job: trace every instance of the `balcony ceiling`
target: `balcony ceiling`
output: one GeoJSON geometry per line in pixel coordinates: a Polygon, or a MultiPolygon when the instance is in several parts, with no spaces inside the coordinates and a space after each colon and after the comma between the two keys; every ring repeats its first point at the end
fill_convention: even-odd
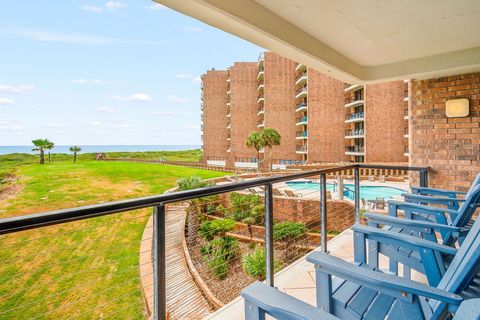
{"type": "Polygon", "coordinates": [[[155,0],[158,2],[197,19],[296,61],[350,83],[368,83],[394,79],[429,78],[475,71],[480,71],[480,0],[279,0],[155,0]]]}

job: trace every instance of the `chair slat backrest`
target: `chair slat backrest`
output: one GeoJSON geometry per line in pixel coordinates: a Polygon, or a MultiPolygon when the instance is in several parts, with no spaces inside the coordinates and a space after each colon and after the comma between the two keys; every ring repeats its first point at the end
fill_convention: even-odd
{"type": "Polygon", "coordinates": [[[472,217],[475,212],[476,208],[480,207],[480,184],[476,184],[472,189],[471,187],[465,198],[465,200],[461,207],[460,206],[459,212],[452,224],[455,226],[461,227],[466,225],[472,217]]]}
{"type": "MultiPolygon", "coordinates": [[[[476,220],[461,246],[438,285],[437,288],[453,293],[459,293],[468,287],[468,286],[476,275],[480,266],[480,219],[476,219],[476,220]]],[[[442,303],[436,301],[431,303],[434,314],[446,306],[442,303]]],[[[480,194],[480,187],[479,185],[475,192],[480,194]]]]}

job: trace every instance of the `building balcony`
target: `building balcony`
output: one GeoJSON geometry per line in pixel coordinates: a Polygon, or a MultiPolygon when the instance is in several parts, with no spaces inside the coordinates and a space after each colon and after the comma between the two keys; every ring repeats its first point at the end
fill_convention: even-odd
{"type": "Polygon", "coordinates": [[[409,129],[407,126],[404,130],[404,136],[405,138],[409,138],[409,129]]]}
{"type": "Polygon", "coordinates": [[[409,157],[410,156],[409,151],[409,150],[408,146],[405,146],[404,151],[404,156],[409,157]]]}
{"type": "Polygon", "coordinates": [[[345,150],[345,154],[350,155],[364,155],[364,146],[354,145],[352,146],[346,146],[345,150]]]}
{"type": "Polygon", "coordinates": [[[297,64],[295,70],[297,72],[302,72],[302,71],[307,69],[307,67],[305,65],[301,64],[297,64]]]}
{"type": "Polygon", "coordinates": [[[231,123],[227,123],[227,129],[231,129],[231,123]]]}
{"type": "Polygon", "coordinates": [[[264,78],[264,70],[263,68],[259,68],[259,70],[257,76],[257,80],[260,80],[264,78]]]}
{"type": "Polygon", "coordinates": [[[295,100],[296,99],[303,99],[307,97],[307,86],[306,86],[299,88],[296,92],[295,100]]]}
{"type": "Polygon", "coordinates": [[[260,128],[264,128],[265,126],[264,120],[260,120],[262,121],[259,121],[257,127],[260,128]]]}
{"type": "Polygon", "coordinates": [[[263,147],[259,149],[259,153],[264,153],[265,152],[265,148],[263,147]]]}
{"type": "Polygon", "coordinates": [[[226,151],[228,153],[232,152],[231,151],[230,147],[228,147],[226,151]]]}
{"type": "Polygon", "coordinates": [[[409,96],[408,89],[406,90],[404,90],[404,101],[408,101],[409,100],[409,96]]]}
{"type": "Polygon", "coordinates": [[[257,64],[258,69],[259,68],[263,65],[264,61],[264,53],[262,53],[264,52],[260,53],[257,64]]]}
{"type": "Polygon", "coordinates": [[[347,108],[359,106],[364,104],[363,96],[359,96],[361,97],[354,97],[346,99],[345,100],[345,107],[347,108]]]}
{"type": "Polygon", "coordinates": [[[307,125],[308,117],[306,116],[302,116],[304,117],[300,117],[296,119],[296,126],[305,125],[307,125]]]}
{"type": "Polygon", "coordinates": [[[355,84],[345,84],[344,92],[354,92],[358,90],[363,88],[363,85],[355,84]]]}
{"type": "Polygon", "coordinates": [[[409,119],[409,113],[408,109],[405,109],[404,112],[404,119],[407,120],[409,119]]]}
{"type": "Polygon", "coordinates": [[[227,118],[230,118],[231,117],[231,113],[229,113],[231,112],[227,113],[227,118]]]}
{"type": "Polygon", "coordinates": [[[295,86],[300,86],[305,84],[305,82],[306,84],[308,79],[307,72],[303,72],[305,73],[300,74],[295,83],[295,86]]]}
{"type": "Polygon", "coordinates": [[[257,88],[257,92],[264,91],[265,86],[264,85],[262,82],[261,84],[259,84],[257,88]]]}
{"type": "Polygon", "coordinates": [[[364,112],[359,112],[355,113],[347,114],[345,121],[345,123],[349,123],[362,122],[365,120],[365,116],[364,112]]]}
{"type": "Polygon", "coordinates": [[[258,96],[257,103],[257,104],[264,103],[264,96],[258,96]]]}
{"type": "Polygon", "coordinates": [[[345,138],[348,139],[360,138],[364,138],[365,134],[364,129],[352,129],[354,130],[349,130],[345,131],[345,138]]]}
{"type": "Polygon", "coordinates": [[[307,139],[308,135],[308,131],[297,131],[296,134],[296,139],[307,139]]]}
{"type": "Polygon", "coordinates": [[[262,105],[258,107],[258,110],[257,115],[261,115],[265,113],[265,110],[263,105],[262,105]]]}
{"type": "Polygon", "coordinates": [[[297,146],[296,149],[296,153],[299,154],[307,154],[308,152],[307,146],[305,145],[301,145],[303,146],[297,146]]]}
{"type": "Polygon", "coordinates": [[[298,112],[305,111],[307,110],[307,103],[301,102],[303,103],[300,103],[295,106],[295,110],[298,112]]]}

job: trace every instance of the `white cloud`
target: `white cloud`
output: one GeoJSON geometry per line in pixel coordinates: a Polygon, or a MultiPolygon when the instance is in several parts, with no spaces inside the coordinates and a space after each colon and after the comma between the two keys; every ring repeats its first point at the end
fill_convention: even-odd
{"type": "Polygon", "coordinates": [[[110,113],[114,113],[117,111],[113,108],[104,106],[105,107],[99,107],[97,110],[101,112],[110,113]]]}
{"type": "Polygon", "coordinates": [[[201,77],[200,76],[196,76],[198,77],[194,77],[192,80],[192,83],[196,84],[200,84],[202,81],[201,77]]]}
{"type": "Polygon", "coordinates": [[[99,121],[94,121],[90,122],[90,125],[93,126],[100,126],[101,124],[101,122],[99,121]]]}
{"type": "Polygon", "coordinates": [[[165,6],[157,3],[155,3],[148,5],[144,5],[143,7],[148,10],[158,10],[166,8],[165,6]]]}
{"type": "Polygon", "coordinates": [[[89,11],[96,13],[101,13],[103,12],[103,8],[99,6],[89,5],[85,5],[81,8],[84,10],[89,11]]]}
{"type": "Polygon", "coordinates": [[[65,127],[66,125],[62,123],[54,122],[50,122],[52,123],[48,123],[46,126],[46,127],[51,128],[56,128],[65,127]]]}
{"type": "Polygon", "coordinates": [[[172,95],[168,97],[168,101],[172,103],[188,103],[190,101],[189,99],[177,96],[172,95]]]}
{"type": "Polygon", "coordinates": [[[99,79],[76,79],[72,80],[72,83],[79,84],[101,84],[106,83],[103,80],[99,79]]]}
{"type": "Polygon", "coordinates": [[[184,79],[188,79],[192,81],[192,83],[197,84],[201,83],[201,77],[199,76],[194,76],[190,74],[177,74],[175,77],[175,79],[179,79],[183,80],[184,79]]]}
{"type": "Polygon", "coordinates": [[[4,98],[0,98],[0,105],[9,105],[14,104],[14,101],[10,99],[4,98]]]}
{"type": "Polygon", "coordinates": [[[187,126],[182,128],[182,129],[187,130],[200,130],[200,126],[198,125],[190,125],[192,126],[187,126]]]}
{"type": "Polygon", "coordinates": [[[118,96],[113,97],[113,99],[120,101],[131,102],[153,102],[154,100],[150,95],[143,93],[136,93],[126,97],[118,96]]]}
{"type": "Polygon", "coordinates": [[[29,93],[35,89],[35,87],[31,85],[4,85],[0,84],[0,92],[2,93],[15,94],[20,94],[29,93]]]}
{"type": "Polygon", "coordinates": [[[166,116],[183,115],[188,114],[188,112],[170,111],[155,111],[157,112],[152,112],[152,114],[166,116]]]}
{"type": "Polygon", "coordinates": [[[78,34],[60,33],[51,32],[28,29],[10,29],[8,30],[0,30],[0,33],[13,35],[32,40],[44,42],[61,43],[83,45],[165,45],[169,43],[162,41],[138,40],[136,39],[112,38],[78,34]]]}
{"type": "Polygon", "coordinates": [[[203,30],[199,27],[193,26],[186,26],[185,29],[186,31],[191,32],[198,33],[196,32],[200,32],[203,30]]]}
{"type": "Polygon", "coordinates": [[[135,128],[136,126],[136,124],[123,123],[125,124],[114,125],[113,128],[119,128],[126,129],[135,128]]]}
{"type": "Polygon", "coordinates": [[[89,131],[88,133],[90,134],[103,136],[108,135],[113,135],[115,132],[111,130],[97,130],[95,131],[89,131]]]}
{"type": "Polygon", "coordinates": [[[120,10],[125,8],[129,6],[128,5],[123,3],[119,1],[109,1],[105,4],[105,8],[106,8],[109,10],[120,10]]]}
{"type": "Polygon", "coordinates": [[[17,132],[17,133],[23,131],[24,129],[24,127],[15,123],[3,120],[0,120],[0,131],[4,131],[17,132]]]}

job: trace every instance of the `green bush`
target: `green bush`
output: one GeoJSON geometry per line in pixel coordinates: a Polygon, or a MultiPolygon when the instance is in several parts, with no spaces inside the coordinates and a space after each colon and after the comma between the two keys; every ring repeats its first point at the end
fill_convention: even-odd
{"type": "Polygon", "coordinates": [[[211,241],[201,249],[202,254],[206,256],[207,265],[211,268],[215,276],[221,279],[225,277],[228,271],[228,264],[234,259],[239,256],[240,252],[240,246],[238,240],[232,237],[227,236],[223,237],[216,238],[211,241]]]}
{"type": "Polygon", "coordinates": [[[239,222],[250,215],[254,207],[262,204],[261,198],[257,195],[246,194],[242,194],[235,192],[230,193],[231,211],[231,218],[239,222]]]}
{"type": "Polygon", "coordinates": [[[223,219],[219,220],[216,220],[203,222],[200,226],[199,233],[205,240],[209,241],[213,240],[217,236],[221,236],[225,235],[225,233],[233,230],[235,226],[236,221],[229,219],[223,219]]]}
{"type": "MultiPolygon", "coordinates": [[[[252,253],[244,256],[242,263],[244,271],[248,274],[257,279],[263,279],[266,274],[266,260],[265,249],[262,247],[257,247],[252,253]]],[[[281,266],[280,262],[276,260],[274,262],[274,267],[275,271],[280,270],[281,266]]]]}
{"type": "Polygon", "coordinates": [[[196,176],[190,176],[192,177],[188,177],[177,180],[177,186],[180,191],[192,190],[193,189],[203,188],[211,185],[211,183],[207,181],[202,180],[200,177],[196,176]]]}
{"type": "Polygon", "coordinates": [[[273,236],[275,240],[287,241],[299,238],[305,235],[308,230],[304,223],[288,221],[283,222],[274,224],[273,229],[273,236]]]}

